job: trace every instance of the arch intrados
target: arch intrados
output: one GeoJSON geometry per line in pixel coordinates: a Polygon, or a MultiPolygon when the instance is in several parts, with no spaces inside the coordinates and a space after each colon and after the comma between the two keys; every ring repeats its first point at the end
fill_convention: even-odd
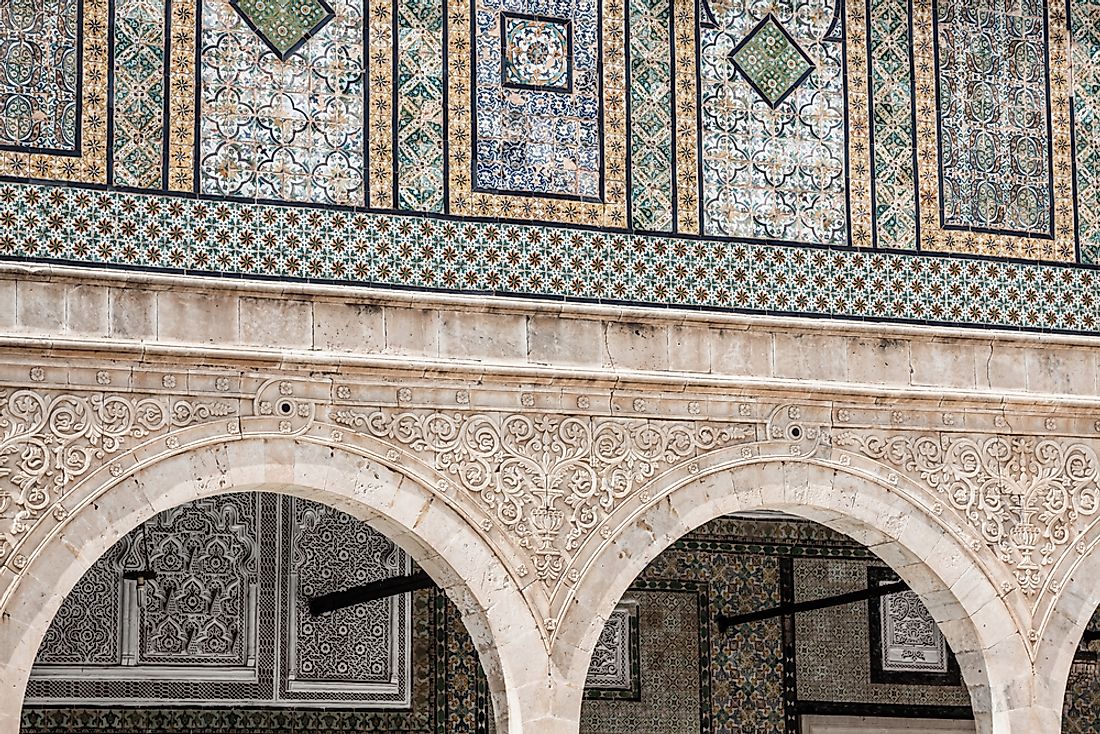
{"type": "Polygon", "coordinates": [[[1100,523],[1093,523],[1076,544],[1083,553],[1064,583],[1044,621],[1036,658],[1036,682],[1042,688],[1039,692],[1057,711],[1061,711],[1068,690],[1069,676],[1074,657],[1089,623],[1100,610],[1100,585],[1096,580],[1100,575],[1100,523]]]}
{"type": "Polygon", "coordinates": [[[341,446],[268,437],[219,442],[188,449],[143,467],[92,492],[31,554],[17,584],[6,599],[0,642],[0,732],[17,732],[28,677],[41,641],[64,599],[92,565],[129,532],[163,511],[203,497],[242,492],[266,492],[294,496],[328,505],[370,524],[402,548],[445,592],[458,609],[474,642],[491,691],[498,731],[508,731],[511,692],[503,681],[523,681],[523,672],[506,670],[507,658],[498,654],[498,641],[506,632],[509,643],[543,645],[534,624],[525,625],[526,606],[492,550],[457,512],[434,499],[432,492],[421,483],[375,459],[341,446]],[[366,475],[375,491],[360,492],[366,475]]]}
{"type": "Polygon", "coordinates": [[[555,651],[563,668],[572,671],[588,665],[604,621],[640,573],[661,553],[686,534],[719,517],[744,511],[777,510],[819,523],[861,543],[888,565],[922,598],[958,658],[981,732],[990,726],[988,714],[993,708],[987,652],[994,645],[1010,654],[996,656],[1002,665],[1021,668],[1011,678],[1024,673],[1030,658],[1018,635],[994,640],[983,634],[982,626],[995,630],[1018,629],[1004,605],[987,603],[998,595],[988,578],[976,568],[969,551],[922,510],[908,501],[896,487],[812,458],[785,457],[733,463],[685,482],[682,477],[671,478],[672,487],[649,486],[650,495],[661,498],[639,513],[626,528],[615,533],[594,559],[584,577],[599,577],[601,584],[580,584],[561,624],[555,651]],[[992,625],[977,625],[973,617],[978,612],[995,617],[992,625]],[[916,547],[923,539],[928,547],[916,547]],[[957,591],[966,591],[966,600],[957,591]]]}

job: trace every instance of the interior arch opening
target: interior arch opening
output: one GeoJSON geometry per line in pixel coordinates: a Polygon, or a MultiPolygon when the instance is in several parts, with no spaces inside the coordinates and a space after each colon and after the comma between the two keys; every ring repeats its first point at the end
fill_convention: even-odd
{"type": "Polygon", "coordinates": [[[870,548],[824,525],[782,512],[753,511],[719,517],[687,533],[654,558],[629,587],[604,628],[594,651],[581,712],[581,731],[592,734],[720,732],[756,732],[771,734],[825,734],[975,732],[971,698],[950,645],[918,596],[870,548]]]}
{"type": "Polygon", "coordinates": [[[1100,732],[1100,609],[1096,609],[1087,623],[1072,654],[1065,689],[1062,712],[1062,734],[1095,734],[1100,732]]]}
{"type": "Polygon", "coordinates": [[[372,601],[347,604],[331,612],[314,613],[309,602],[336,592],[365,588],[418,574],[419,568],[407,553],[369,524],[325,504],[295,496],[265,492],[235,492],[200,498],[164,511],[132,530],[91,566],[64,601],[43,640],[26,691],[22,720],[23,733],[86,732],[338,732],[343,731],[472,732],[492,729],[493,705],[478,655],[458,608],[431,582],[402,593],[383,593],[372,601]]]}

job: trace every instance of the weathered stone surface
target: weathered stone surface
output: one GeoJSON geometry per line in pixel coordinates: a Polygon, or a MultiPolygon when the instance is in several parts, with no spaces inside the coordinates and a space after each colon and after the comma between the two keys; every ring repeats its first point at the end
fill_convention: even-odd
{"type": "Polygon", "coordinates": [[[354,304],[335,302],[324,288],[277,289],[148,278],[86,280],[63,273],[33,277],[0,270],[0,299],[15,292],[16,306],[0,337],[0,558],[1,732],[14,731],[23,687],[40,638],[67,589],[113,540],[159,510],[210,492],[272,488],[335,504],[387,532],[445,587],[467,615],[494,693],[500,732],[576,732],[584,677],[600,625],[642,567],[682,534],[715,516],[739,510],[780,509],[815,519],[868,545],[920,594],[957,653],[972,694],[980,732],[1052,731],[1074,643],[1100,598],[1089,582],[1100,564],[1100,429],[1095,361],[1091,342],[914,329],[661,314],[561,305],[559,317],[524,303],[359,292],[354,304]]]}

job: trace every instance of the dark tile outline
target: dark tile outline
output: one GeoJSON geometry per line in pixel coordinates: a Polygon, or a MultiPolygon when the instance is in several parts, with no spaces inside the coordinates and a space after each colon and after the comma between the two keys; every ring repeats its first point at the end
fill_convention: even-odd
{"type": "Polygon", "coordinates": [[[844,0],[834,0],[834,7],[832,20],[822,40],[829,42],[843,42],[846,36],[845,10],[846,6],[844,0]]]}

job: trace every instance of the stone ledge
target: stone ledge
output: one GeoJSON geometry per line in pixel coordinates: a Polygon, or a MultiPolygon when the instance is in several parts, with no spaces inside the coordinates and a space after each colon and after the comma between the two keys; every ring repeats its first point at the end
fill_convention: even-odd
{"type": "Polygon", "coordinates": [[[1100,339],[1004,332],[707,313],[302,284],[291,284],[6,264],[0,265],[0,345],[56,351],[73,350],[132,359],[135,352],[164,359],[274,361],[331,368],[341,366],[423,373],[497,374],[538,381],[578,380],[616,383],[708,386],[730,390],[745,388],[854,393],[902,398],[908,396],[1089,405],[1100,399],[1100,339]]]}

